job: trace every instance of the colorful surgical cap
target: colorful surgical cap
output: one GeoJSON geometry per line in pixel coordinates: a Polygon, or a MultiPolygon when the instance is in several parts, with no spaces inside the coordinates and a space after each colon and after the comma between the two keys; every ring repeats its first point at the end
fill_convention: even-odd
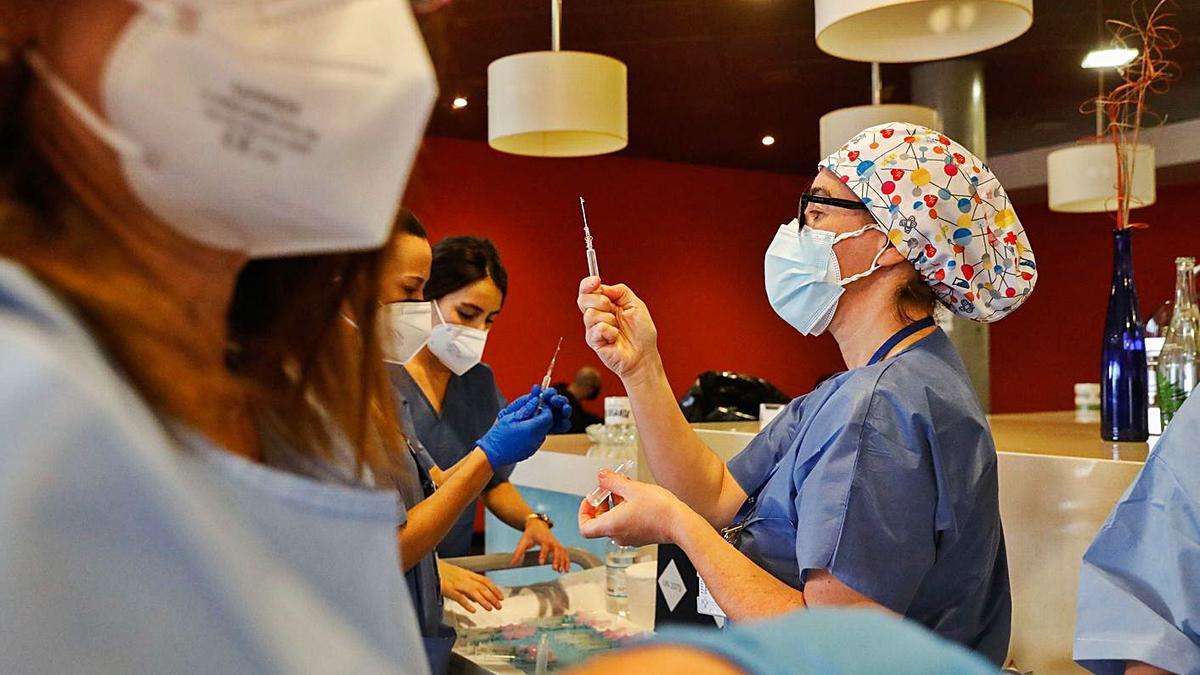
{"type": "Polygon", "coordinates": [[[933,289],[941,302],[956,314],[980,322],[994,322],[1020,306],[1032,291],[1037,278],[1036,263],[1026,233],[999,181],[983,161],[957,142],[925,126],[893,121],[865,129],[824,160],[819,167],[832,171],[865,202],[879,227],[933,289]]]}

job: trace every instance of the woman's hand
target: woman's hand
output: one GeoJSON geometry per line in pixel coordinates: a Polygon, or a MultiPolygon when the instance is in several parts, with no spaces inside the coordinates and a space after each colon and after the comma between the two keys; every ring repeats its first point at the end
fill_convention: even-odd
{"type": "Polygon", "coordinates": [[[581,282],[577,304],[583,315],[587,343],[596,352],[607,367],[625,381],[658,366],[660,362],[657,346],[657,331],[645,304],[625,285],[606,286],[601,284],[599,277],[588,277],[581,282]]]}
{"type": "Polygon", "coordinates": [[[517,566],[527,551],[535,546],[540,548],[539,564],[545,564],[549,559],[554,570],[562,574],[569,570],[570,563],[569,556],[565,548],[552,533],[550,527],[542,519],[530,517],[526,521],[525,530],[514,551],[510,566],[517,566]]]}
{"type": "Polygon", "coordinates": [[[540,448],[547,435],[553,431],[569,429],[571,409],[567,399],[552,389],[543,390],[539,385],[534,385],[530,393],[519,398],[500,411],[497,420],[476,446],[484,452],[493,468],[514,464],[530,457],[540,448]]]}
{"type": "Polygon", "coordinates": [[[470,613],[476,613],[475,603],[487,610],[500,610],[503,596],[501,590],[487,577],[446,562],[439,560],[438,565],[441,578],[441,591],[443,596],[457,602],[470,613]]]}
{"type": "Polygon", "coordinates": [[[636,546],[659,543],[675,543],[675,531],[694,513],[679,499],[662,487],[635,481],[606,469],[599,473],[599,485],[612,492],[615,505],[610,510],[606,502],[595,508],[586,499],[582,501],[579,512],[579,530],[585,538],[610,537],[619,545],[636,546]]]}

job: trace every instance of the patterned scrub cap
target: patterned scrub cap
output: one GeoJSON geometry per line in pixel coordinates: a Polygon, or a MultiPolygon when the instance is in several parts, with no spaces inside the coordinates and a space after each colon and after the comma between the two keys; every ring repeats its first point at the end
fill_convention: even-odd
{"type": "Polygon", "coordinates": [[[922,125],[894,121],[864,129],[819,165],[835,173],[868,207],[874,219],[894,247],[907,258],[945,306],[958,315],[981,322],[997,321],[1022,304],[1032,291],[1038,277],[1035,259],[1025,232],[1002,186],[986,164],[959,143],[922,125]]]}

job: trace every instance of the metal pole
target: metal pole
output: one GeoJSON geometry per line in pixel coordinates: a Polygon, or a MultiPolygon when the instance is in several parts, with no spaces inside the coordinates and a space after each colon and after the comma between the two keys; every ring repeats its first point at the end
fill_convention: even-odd
{"type": "Polygon", "coordinates": [[[551,0],[552,26],[552,47],[553,51],[560,51],[561,47],[562,2],[562,0],[551,0]]]}
{"type": "MultiPolygon", "coordinates": [[[[949,60],[917,65],[912,70],[912,102],[938,109],[942,127],[942,132],[961,143],[982,159],[986,160],[986,136],[983,65],[980,61],[960,60],[949,60]]],[[[985,411],[990,411],[989,335],[987,326],[947,313],[948,320],[938,320],[962,357],[979,399],[985,411]]]]}
{"type": "Polygon", "coordinates": [[[871,93],[872,97],[872,105],[881,105],[882,101],[882,91],[883,87],[881,78],[880,65],[878,62],[872,62],[871,67],[872,89],[871,93]]]}

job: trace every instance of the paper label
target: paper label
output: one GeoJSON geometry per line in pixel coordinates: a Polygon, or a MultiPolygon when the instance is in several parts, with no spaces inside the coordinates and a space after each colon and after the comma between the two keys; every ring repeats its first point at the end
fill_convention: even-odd
{"type": "Polygon", "coordinates": [[[686,588],[674,560],[671,560],[658,580],[658,584],[666,601],[669,610],[673,611],[685,594],[686,588]]]}
{"type": "Polygon", "coordinates": [[[716,602],[709,591],[702,577],[697,576],[699,583],[697,602],[697,612],[703,614],[715,617],[724,618],[726,615],[716,602]]]}

